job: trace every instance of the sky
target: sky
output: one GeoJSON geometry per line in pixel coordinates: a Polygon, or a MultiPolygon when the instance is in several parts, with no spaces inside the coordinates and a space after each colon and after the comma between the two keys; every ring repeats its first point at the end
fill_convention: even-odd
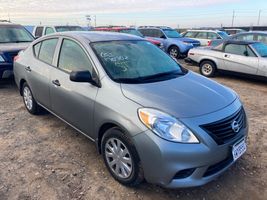
{"type": "Polygon", "coordinates": [[[35,25],[39,24],[52,25],[63,25],[67,24],[84,26],[90,22],[86,19],[86,15],[91,15],[91,25],[95,25],[99,26],[104,25],[123,25],[127,26],[132,25],[138,26],[145,25],[161,25],[170,26],[174,28],[186,28],[209,27],[231,26],[234,12],[234,26],[239,26],[244,25],[249,26],[258,24],[259,12],[261,17],[258,25],[267,25],[267,0],[0,0],[0,19],[9,19],[13,22],[25,25],[35,25]]]}

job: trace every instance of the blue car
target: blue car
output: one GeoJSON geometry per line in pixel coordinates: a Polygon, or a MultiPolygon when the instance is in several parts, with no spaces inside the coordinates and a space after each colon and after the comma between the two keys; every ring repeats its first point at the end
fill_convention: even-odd
{"type": "Polygon", "coordinates": [[[0,22],[0,80],[4,78],[9,78],[13,76],[13,61],[18,52],[25,49],[34,39],[34,38],[23,26],[6,22],[2,22],[1,24],[0,22]]]}
{"type": "Polygon", "coordinates": [[[200,46],[200,42],[189,38],[185,38],[180,35],[177,31],[169,27],[140,27],[138,30],[146,37],[159,40],[164,46],[164,50],[168,53],[173,57],[175,58],[179,58],[183,56],[187,56],[188,51],[193,48],[196,47],[200,46]]]}

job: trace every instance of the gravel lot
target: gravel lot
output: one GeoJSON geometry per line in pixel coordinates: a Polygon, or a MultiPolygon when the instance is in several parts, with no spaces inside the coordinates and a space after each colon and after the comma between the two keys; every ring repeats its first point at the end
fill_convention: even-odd
{"type": "MultiPolygon", "coordinates": [[[[168,190],[145,182],[137,188],[127,188],[117,183],[109,174],[100,155],[96,151],[95,145],[76,131],[55,117],[48,113],[38,116],[32,116],[26,110],[13,81],[5,81],[0,83],[0,194],[0,200],[13,199],[25,200],[30,199],[103,199],[125,199],[129,200],[136,199],[157,199],[161,200],[176,199],[257,199],[267,199],[267,102],[267,83],[239,77],[222,75],[213,79],[234,89],[240,96],[245,105],[249,119],[250,129],[248,141],[248,151],[234,166],[218,179],[202,187],[186,189],[168,190]]],[[[198,71],[195,67],[183,65],[191,70],[198,71]]]]}

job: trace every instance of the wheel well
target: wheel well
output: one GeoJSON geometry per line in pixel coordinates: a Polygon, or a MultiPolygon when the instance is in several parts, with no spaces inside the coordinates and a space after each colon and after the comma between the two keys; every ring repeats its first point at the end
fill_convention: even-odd
{"type": "Polygon", "coordinates": [[[199,64],[199,68],[204,61],[208,61],[214,64],[214,65],[217,70],[217,66],[216,63],[212,60],[208,59],[204,59],[200,61],[199,64]]]}
{"type": "Polygon", "coordinates": [[[109,129],[116,127],[119,127],[115,124],[111,123],[105,123],[107,124],[103,124],[100,128],[98,134],[97,147],[100,154],[101,154],[101,143],[104,133],[109,129]]]}
{"type": "Polygon", "coordinates": [[[180,51],[179,47],[176,45],[170,45],[169,49],[168,47],[168,52],[170,52],[170,49],[173,47],[177,47],[179,50],[180,51]]]}
{"type": "Polygon", "coordinates": [[[22,95],[22,89],[23,85],[26,81],[23,79],[21,79],[20,82],[19,87],[20,95],[22,95]]]}

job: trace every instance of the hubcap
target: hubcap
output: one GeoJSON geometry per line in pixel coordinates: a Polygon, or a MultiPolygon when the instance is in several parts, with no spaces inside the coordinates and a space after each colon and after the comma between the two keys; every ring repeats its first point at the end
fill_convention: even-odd
{"type": "Polygon", "coordinates": [[[27,108],[27,109],[31,110],[33,105],[32,96],[30,89],[28,87],[24,87],[23,94],[25,104],[27,108]]]}
{"type": "Polygon", "coordinates": [[[178,50],[174,48],[173,47],[170,51],[170,55],[175,58],[177,58],[178,54],[178,50]]]}
{"type": "Polygon", "coordinates": [[[210,75],[211,74],[213,69],[211,65],[206,63],[206,64],[203,65],[202,69],[202,73],[205,75],[210,75]]]}
{"type": "Polygon", "coordinates": [[[105,145],[105,156],[110,169],[112,170],[115,175],[121,178],[127,178],[131,176],[133,166],[132,165],[132,159],[130,154],[127,148],[123,143],[123,142],[116,138],[110,138],[105,145]]]}

